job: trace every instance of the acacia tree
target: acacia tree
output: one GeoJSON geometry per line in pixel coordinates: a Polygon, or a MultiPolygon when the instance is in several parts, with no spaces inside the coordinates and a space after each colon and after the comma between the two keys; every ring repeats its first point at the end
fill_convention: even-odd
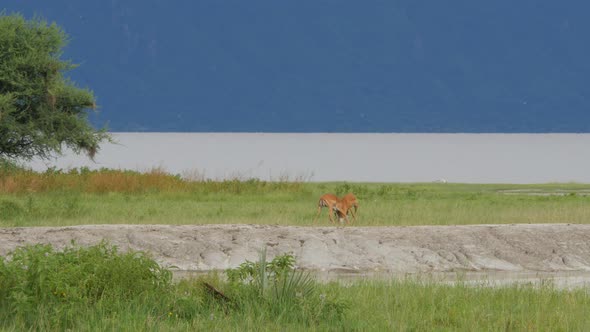
{"type": "Polygon", "coordinates": [[[46,159],[57,153],[61,153],[63,147],[68,147],[77,153],[85,152],[92,158],[98,149],[100,142],[111,139],[104,129],[98,131],[92,127],[88,120],[88,111],[96,108],[95,98],[91,90],[79,88],[62,74],[76,67],[69,61],[60,60],[62,50],[69,37],[55,23],[51,24],[39,19],[26,20],[19,14],[6,15],[0,11],[0,158],[13,159],[17,158],[28,159],[35,157],[46,159]]]}

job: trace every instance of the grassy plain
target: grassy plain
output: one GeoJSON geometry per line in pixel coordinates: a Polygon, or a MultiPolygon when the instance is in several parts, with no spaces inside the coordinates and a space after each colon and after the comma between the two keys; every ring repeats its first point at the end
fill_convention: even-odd
{"type": "MultiPolygon", "coordinates": [[[[357,195],[360,203],[358,226],[399,225],[449,225],[515,223],[590,223],[590,185],[572,183],[532,185],[494,184],[412,183],[318,183],[290,181],[265,182],[257,180],[189,181],[155,170],[146,174],[108,170],[97,171],[79,170],[64,172],[55,170],[42,173],[20,170],[4,170],[0,174],[0,227],[23,226],[55,226],[89,224],[213,224],[236,223],[248,224],[313,225],[317,209],[317,199],[324,193],[332,192],[341,195],[351,191],[357,195]]],[[[323,209],[316,225],[329,225],[327,210],[323,209]]]]}
{"type": "MultiPolygon", "coordinates": [[[[108,330],[142,331],[151,330],[279,330],[446,331],[557,331],[590,331],[590,296],[587,289],[560,290],[547,283],[540,287],[528,286],[490,287],[461,284],[450,286],[427,280],[358,281],[345,285],[337,283],[313,283],[313,289],[304,300],[294,293],[277,303],[272,297],[258,296],[247,287],[233,285],[213,275],[206,278],[234,301],[229,307],[203,290],[201,281],[194,279],[171,283],[170,273],[142,255],[117,253],[103,246],[61,254],[48,252],[46,246],[37,248],[10,261],[0,261],[0,330],[70,330],[85,331],[108,330]],[[20,260],[23,266],[13,265],[20,260]]],[[[37,173],[16,168],[0,167],[0,227],[23,226],[56,226],[86,224],[189,224],[234,223],[296,225],[313,225],[319,195],[329,192],[340,194],[355,192],[361,203],[357,225],[442,225],[498,223],[590,223],[590,186],[581,184],[513,185],[490,185],[439,183],[415,184],[268,182],[255,180],[205,181],[186,181],[157,170],[145,174],[107,170],[97,171],[80,170],[37,173]]],[[[328,225],[327,211],[323,211],[316,225],[328,225]]]]}

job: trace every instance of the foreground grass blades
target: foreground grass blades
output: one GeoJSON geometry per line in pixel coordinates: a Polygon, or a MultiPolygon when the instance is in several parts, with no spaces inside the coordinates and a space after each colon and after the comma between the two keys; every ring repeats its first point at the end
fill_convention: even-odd
{"type": "Polygon", "coordinates": [[[121,324],[117,329],[128,330],[140,330],[157,327],[222,326],[241,325],[243,320],[258,319],[251,324],[259,325],[279,323],[309,328],[326,323],[339,323],[343,318],[345,306],[333,298],[320,293],[318,284],[310,277],[294,270],[292,256],[286,255],[275,258],[272,262],[267,262],[264,254],[259,262],[255,263],[259,272],[248,275],[248,261],[242,268],[244,278],[232,278],[226,282],[213,275],[203,279],[184,280],[176,284],[171,283],[171,272],[161,267],[153,260],[141,252],[119,253],[116,248],[103,243],[88,248],[68,247],[61,253],[46,245],[36,245],[19,248],[6,259],[0,258],[0,329],[16,329],[61,330],[65,329],[94,330],[121,324]],[[257,281],[253,282],[245,280],[251,278],[257,281]]]}
{"type": "Polygon", "coordinates": [[[258,262],[247,262],[228,274],[228,279],[215,274],[202,278],[171,282],[169,271],[159,266],[147,256],[138,252],[120,253],[113,247],[104,243],[90,248],[69,247],[62,252],[40,245],[21,248],[5,259],[0,260],[0,330],[12,331],[31,330],[53,331],[70,329],[80,331],[115,330],[135,331],[156,330],[251,330],[262,331],[285,330],[291,331],[366,330],[427,331],[507,331],[585,331],[590,329],[590,294],[586,288],[570,291],[555,289],[549,281],[539,287],[520,285],[504,287],[470,286],[466,284],[445,285],[426,280],[359,281],[346,285],[336,283],[322,284],[301,276],[292,269],[294,262],[285,254],[268,261],[262,256],[258,262]],[[226,298],[213,295],[204,285],[211,285],[226,298]]]}

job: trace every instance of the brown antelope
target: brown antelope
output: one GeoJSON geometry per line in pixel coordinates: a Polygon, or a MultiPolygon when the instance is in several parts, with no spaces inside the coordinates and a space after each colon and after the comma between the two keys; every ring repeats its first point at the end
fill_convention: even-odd
{"type": "Polygon", "coordinates": [[[321,196],[318,202],[318,210],[315,220],[314,218],[314,223],[316,222],[320,215],[323,207],[327,207],[329,211],[329,217],[331,222],[334,223],[333,214],[335,212],[337,213],[340,219],[342,219],[341,215],[344,213],[339,209],[343,208],[342,204],[337,196],[329,193],[330,194],[325,194],[321,196]]]}
{"type": "Polygon", "coordinates": [[[356,196],[352,193],[347,193],[341,200],[344,204],[344,212],[347,216],[349,211],[352,214],[353,220],[356,221],[356,214],[359,205],[356,196]]]}
{"type": "Polygon", "coordinates": [[[351,192],[341,199],[333,194],[326,194],[320,197],[318,204],[318,212],[314,221],[315,224],[320,214],[323,207],[327,207],[329,211],[329,217],[331,222],[334,223],[333,214],[336,213],[338,217],[340,222],[344,221],[349,224],[348,213],[349,211],[352,215],[354,220],[356,221],[356,213],[358,206],[358,202],[355,196],[351,192]]]}

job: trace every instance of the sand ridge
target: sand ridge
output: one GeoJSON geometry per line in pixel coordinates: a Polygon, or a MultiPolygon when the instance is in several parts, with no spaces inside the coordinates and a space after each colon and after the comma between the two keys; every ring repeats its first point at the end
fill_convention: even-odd
{"type": "Polygon", "coordinates": [[[81,226],[0,228],[0,255],[6,255],[20,245],[38,243],[49,243],[60,249],[74,241],[79,245],[93,245],[104,239],[124,250],[132,249],[149,252],[160,264],[183,271],[201,271],[220,270],[237,266],[246,260],[256,261],[260,248],[266,247],[269,257],[288,252],[295,254],[299,268],[318,271],[363,272],[370,271],[403,273],[474,271],[507,271],[530,272],[590,271],[590,225],[570,224],[517,224],[513,225],[424,226],[392,227],[317,227],[250,225],[85,225],[81,226]]]}

